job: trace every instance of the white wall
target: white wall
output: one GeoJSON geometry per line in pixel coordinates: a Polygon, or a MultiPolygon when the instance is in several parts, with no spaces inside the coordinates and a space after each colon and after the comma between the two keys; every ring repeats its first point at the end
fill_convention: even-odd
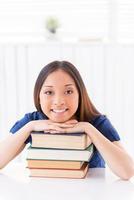
{"type": "Polygon", "coordinates": [[[119,45],[84,43],[71,43],[45,42],[47,43],[7,44],[0,44],[0,91],[1,96],[0,101],[0,138],[5,137],[12,126],[17,120],[23,117],[26,112],[30,112],[34,110],[33,99],[33,89],[35,81],[40,70],[44,66],[49,62],[55,60],[67,60],[73,63],[80,71],[92,100],[98,109],[103,113],[107,114],[118,131],[126,147],[130,153],[134,153],[133,141],[134,137],[133,132],[133,116],[134,108],[133,104],[134,100],[134,92],[133,88],[134,82],[133,76],[134,54],[134,45],[119,45]]]}

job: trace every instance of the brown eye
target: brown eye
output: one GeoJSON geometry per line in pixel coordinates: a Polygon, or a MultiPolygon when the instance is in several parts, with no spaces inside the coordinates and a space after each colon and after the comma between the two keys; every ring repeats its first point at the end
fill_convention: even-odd
{"type": "Polygon", "coordinates": [[[52,93],[52,91],[45,91],[44,94],[49,95],[53,94],[52,93]]]}
{"type": "Polygon", "coordinates": [[[72,94],[74,92],[72,90],[68,90],[64,93],[68,94],[72,94]]]}

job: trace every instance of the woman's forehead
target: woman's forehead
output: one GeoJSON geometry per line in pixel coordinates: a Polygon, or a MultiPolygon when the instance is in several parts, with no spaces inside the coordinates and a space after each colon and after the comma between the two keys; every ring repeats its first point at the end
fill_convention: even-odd
{"type": "Polygon", "coordinates": [[[59,70],[55,71],[49,74],[45,81],[44,81],[43,85],[54,85],[60,83],[62,83],[62,85],[69,85],[67,86],[71,85],[75,85],[75,82],[73,78],[66,72],[62,70],[59,70]]]}

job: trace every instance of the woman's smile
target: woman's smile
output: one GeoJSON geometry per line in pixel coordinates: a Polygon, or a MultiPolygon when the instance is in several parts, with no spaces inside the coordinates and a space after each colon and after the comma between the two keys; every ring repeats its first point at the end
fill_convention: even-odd
{"type": "Polygon", "coordinates": [[[66,108],[64,109],[51,109],[52,112],[57,113],[63,113],[67,111],[69,109],[66,108]]]}
{"type": "Polygon", "coordinates": [[[70,119],[74,118],[76,112],[78,108],[79,96],[79,94],[76,86],[74,81],[71,77],[70,75],[69,75],[65,72],[61,70],[57,70],[49,75],[46,79],[42,87],[40,94],[40,103],[42,111],[46,114],[49,119],[56,122],[64,122],[70,119]]]}

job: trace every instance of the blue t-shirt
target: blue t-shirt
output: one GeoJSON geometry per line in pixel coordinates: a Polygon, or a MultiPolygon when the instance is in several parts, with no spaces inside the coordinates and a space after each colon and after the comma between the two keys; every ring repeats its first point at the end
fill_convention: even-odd
{"type": "MultiPolygon", "coordinates": [[[[120,138],[117,132],[113,126],[112,125],[108,118],[104,115],[100,115],[90,122],[94,127],[98,130],[108,139],[112,142],[115,141],[119,141],[120,139],[120,138]]],[[[25,116],[20,120],[16,122],[14,126],[10,129],[10,132],[14,134],[15,133],[26,124],[31,121],[34,120],[41,120],[48,119],[47,116],[40,112],[36,111],[36,112],[25,114],[25,116]]],[[[105,162],[98,150],[95,148],[94,147],[94,152],[92,157],[90,161],[89,162],[89,168],[101,167],[101,168],[105,167],[105,162]]],[[[25,142],[26,144],[30,142],[31,144],[32,140],[30,135],[27,140],[25,142]]]]}

